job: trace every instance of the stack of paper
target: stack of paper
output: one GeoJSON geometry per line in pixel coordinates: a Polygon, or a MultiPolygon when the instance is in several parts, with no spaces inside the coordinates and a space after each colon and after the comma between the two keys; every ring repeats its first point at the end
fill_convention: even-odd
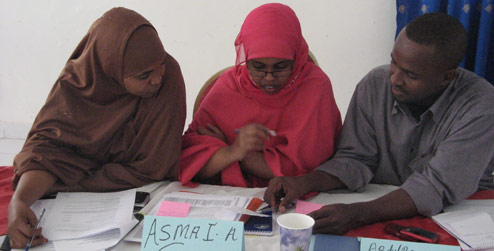
{"type": "MultiPolygon", "coordinates": [[[[173,192],[162,195],[161,199],[163,201],[182,203],[187,203],[191,206],[187,210],[186,217],[190,218],[211,219],[230,221],[237,221],[242,214],[246,214],[258,216],[264,216],[264,215],[250,211],[246,209],[249,203],[252,199],[252,197],[229,195],[206,194],[202,194],[187,192],[173,192]]],[[[142,223],[125,238],[125,240],[135,242],[141,242],[142,238],[142,223]]],[[[150,211],[147,215],[158,215],[159,210],[162,203],[157,203],[150,211]]]]}
{"type": "Polygon", "coordinates": [[[494,248],[494,222],[489,213],[470,210],[459,210],[461,211],[456,211],[439,214],[432,217],[434,221],[451,234],[458,240],[463,250],[494,248]]]}
{"type": "Polygon", "coordinates": [[[43,245],[38,248],[48,248],[50,246],[56,250],[103,250],[117,244],[138,222],[132,215],[136,189],[132,189],[124,191],[109,193],[58,193],[56,200],[40,200],[31,207],[36,214],[42,208],[46,208],[46,216],[42,220],[43,234],[47,239],[51,241],[50,245],[43,245]]]}

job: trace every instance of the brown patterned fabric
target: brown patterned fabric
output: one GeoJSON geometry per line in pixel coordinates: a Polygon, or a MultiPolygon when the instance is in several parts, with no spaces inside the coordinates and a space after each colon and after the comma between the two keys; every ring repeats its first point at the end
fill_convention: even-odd
{"type": "Polygon", "coordinates": [[[149,22],[136,12],[123,8],[113,8],[95,22],[72,54],[54,85],[44,105],[36,118],[23,148],[14,161],[14,167],[18,175],[30,170],[46,170],[59,178],[58,185],[67,186],[67,190],[106,191],[125,189],[144,185],[148,183],[165,179],[175,179],[181,152],[181,137],[186,116],[185,95],[185,88],[180,68],[175,59],[164,50],[157,33],[149,22]],[[166,69],[160,90],[152,98],[143,98],[128,93],[123,85],[124,67],[126,76],[152,64],[156,64],[157,60],[165,61],[166,69]],[[142,27],[152,27],[154,32],[150,32],[142,27]],[[124,56],[128,62],[135,62],[124,66],[124,56]],[[137,42],[128,44],[130,37],[137,42]]]}

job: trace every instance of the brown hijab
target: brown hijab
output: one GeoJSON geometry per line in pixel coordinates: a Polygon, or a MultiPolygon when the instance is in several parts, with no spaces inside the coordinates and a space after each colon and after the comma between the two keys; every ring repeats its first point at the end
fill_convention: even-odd
{"type": "Polygon", "coordinates": [[[18,175],[30,170],[45,170],[59,178],[59,185],[66,186],[68,190],[103,191],[117,190],[140,186],[152,182],[176,177],[181,150],[181,138],[186,115],[184,82],[179,66],[175,59],[165,52],[156,32],[150,23],[136,12],[123,8],[113,8],[95,22],[72,54],[50,93],[45,104],[39,112],[22,150],[14,159],[14,166],[18,175]],[[143,98],[128,93],[123,84],[123,77],[155,64],[158,60],[164,60],[166,70],[160,90],[152,98],[143,98]]]}

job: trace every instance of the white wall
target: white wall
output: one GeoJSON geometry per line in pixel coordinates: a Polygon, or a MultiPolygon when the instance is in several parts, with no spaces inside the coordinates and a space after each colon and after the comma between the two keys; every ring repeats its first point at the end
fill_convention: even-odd
{"type": "MultiPolygon", "coordinates": [[[[16,134],[22,135],[30,126],[70,54],[93,22],[106,11],[115,6],[122,6],[135,10],[148,19],[156,28],[167,51],[177,59],[181,66],[186,85],[188,113],[186,124],[190,124],[195,97],[204,81],[217,71],[235,62],[234,40],[246,15],[257,6],[271,1],[253,0],[140,0],[112,1],[90,0],[0,0],[0,128],[18,128],[16,134]]],[[[322,68],[332,80],[336,101],[344,117],[348,104],[356,84],[370,69],[378,65],[388,63],[395,32],[395,1],[389,0],[299,0],[295,1],[279,1],[292,7],[300,19],[304,36],[322,68]]]]}

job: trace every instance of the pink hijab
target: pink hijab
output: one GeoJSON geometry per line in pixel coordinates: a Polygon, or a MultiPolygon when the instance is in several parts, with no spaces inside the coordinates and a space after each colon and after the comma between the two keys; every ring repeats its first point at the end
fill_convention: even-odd
{"type": "Polygon", "coordinates": [[[274,107],[282,107],[288,102],[294,91],[299,85],[303,83],[301,75],[306,75],[308,68],[304,69],[308,58],[308,46],[302,35],[299,21],[292,9],[285,5],[273,3],[263,5],[255,9],[247,16],[237,37],[235,43],[237,57],[236,61],[237,77],[239,88],[244,94],[254,98],[259,102],[274,107]],[[273,96],[267,95],[252,82],[249,73],[244,64],[247,60],[268,57],[295,60],[292,74],[283,90],[278,94],[273,96]]]}
{"type": "MultiPolygon", "coordinates": [[[[277,176],[297,176],[307,173],[332,156],[334,148],[334,142],[341,129],[341,120],[339,111],[334,100],[331,84],[325,73],[308,59],[308,47],[302,35],[299,22],[295,14],[288,6],[280,4],[265,4],[253,10],[247,17],[235,42],[237,54],[236,65],[221,76],[202,101],[189,128],[183,136],[182,153],[180,164],[179,178],[184,185],[190,185],[194,177],[219,148],[227,146],[225,142],[209,136],[196,134],[198,127],[205,127],[209,123],[219,128],[227,138],[228,144],[232,144],[236,137],[234,130],[250,123],[260,123],[275,131],[278,135],[266,142],[264,153],[265,160],[272,172],[277,176]],[[292,75],[283,89],[274,95],[268,95],[256,86],[251,79],[245,64],[247,60],[268,57],[291,59],[295,61],[292,75]]],[[[268,181],[243,172],[238,163],[232,163],[221,172],[216,183],[235,186],[250,187],[260,187],[268,185],[268,181]]]]}

